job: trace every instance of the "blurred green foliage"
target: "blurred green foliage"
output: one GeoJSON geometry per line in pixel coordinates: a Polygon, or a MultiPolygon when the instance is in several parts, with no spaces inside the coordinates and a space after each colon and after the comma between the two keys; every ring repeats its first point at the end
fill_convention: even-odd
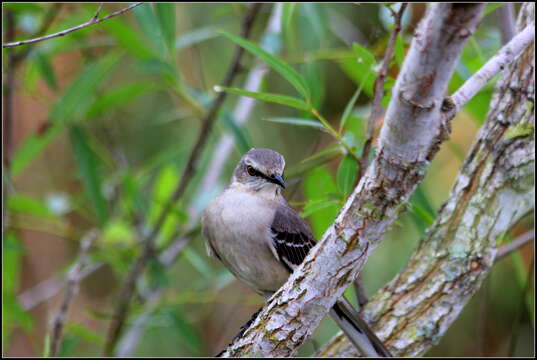
{"type": "MultiPolygon", "coordinates": [[[[375,78],[393,24],[380,21],[384,4],[283,3],[280,18],[281,31],[262,35],[276,4],[264,4],[249,41],[236,35],[247,4],[199,4],[145,3],[132,11],[68,35],[21,47],[3,50],[4,71],[16,71],[16,84],[2,84],[13,87],[16,107],[11,122],[23,124],[12,137],[16,146],[8,168],[3,169],[15,186],[8,186],[7,209],[10,221],[3,240],[3,344],[8,354],[39,355],[48,353],[47,320],[33,311],[24,310],[16,295],[54,274],[64,278],[63,264],[73,261],[82,234],[93,227],[102,230],[91,254],[92,263],[104,261],[107,266],[82,282],[82,304],[70,312],[60,356],[92,356],[99,355],[111,310],[122,280],[141,251],[140,239],[150,231],[181,178],[184,167],[201,126],[200,122],[221,90],[229,93],[199,161],[186,195],[173,206],[158,234],[156,250],[165,250],[188,233],[193,238],[170,267],[152,259],[138,286],[138,293],[129,316],[129,327],[144,310],[149,292],[159,290],[162,294],[133,349],[135,356],[211,356],[227,344],[250,315],[254,304],[239,292],[224,296],[233,279],[219,263],[207,257],[196,225],[198,211],[226,185],[237,158],[251,147],[271,147],[286,156],[291,187],[285,195],[309,222],[318,240],[330,225],[357,182],[358,163],[373,94],[375,78]],[[219,138],[227,133],[234,139],[234,150],[214,188],[199,192],[200,183],[213,169],[208,167],[219,138]],[[232,88],[220,87],[236,46],[242,46],[249,53],[232,88]],[[257,92],[244,90],[245,74],[260,62],[271,69],[257,92]],[[258,99],[247,124],[237,124],[233,110],[240,95],[258,99]],[[39,253],[40,233],[52,234],[65,250],[39,253]],[[28,47],[30,51],[16,69],[7,68],[8,58],[28,47]],[[38,276],[30,271],[36,258],[45,258],[44,271],[38,276]],[[15,337],[30,336],[33,348],[22,349],[15,337]],[[58,262],[53,256],[65,257],[70,260],[58,262]]],[[[438,176],[444,163],[459,164],[475,133],[485,117],[493,88],[491,83],[466,106],[455,124],[470,119],[477,125],[455,133],[431,166],[430,173],[414,194],[404,213],[368,262],[363,274],[369,295],[396,274],[435,217],[437,206],[444,200],[458,169],[454,165],[438,176]]],[[[448,89],[453,92],[501,47],[494,11],[498,5],[490,3],[482,25],[466,46],[448,89]]],[[[14,17],[15,40],[33,37],[54,4],[3,3],[3,12],[14,17]]],[[[382,103],[386,106],[416,25],[424,5],[410,5],[404,31],[398,36],[382,103]]],[[[95,14],[98,4],[63,4],[47,34],[84,23],[95,14]]],[[[461,335],[451,330],[433,354],[475,356],[471,346],[476,332],[461,335]],[[452,342],[459,344],[457,350],[447,350],[452,342]]],[[[507,318],[479,337],[485,339],[487,355],[505,355],[505,342],[497,346],[494,339],[508,337],[513,323],[507,318]]],[[[326,342],[337,329],[325,320],[299,354],[310,356],[317,345],[326,342]]],[[[511,280],[491,278],[490,298],[509,297],[510,314],[519,311],[519,292],[507,294],[500,285],[511,280]]],[[[512,262],[498,268],[514,274],[519,291],[528,280],[526,260],[515,254],[512,262]]],[[[461,317],[466,325],[503,310],[488,302],[486,311],[470,306],[461,317]]],[[[534,352],[529,338],[520,337],[516,354],[525,355],[534,352]]],[[[526,296],[526,310],[531,314],[529,328],[533,334],[534,288],[526,296]]],[[[105,3],[100,16],[104,16],[127,5],[105,3]]],[[[49,310],[53,315],[58,296],[49,310]]],[[[520,227],[532,228],[531,220],[520,227]]],[[[8,31],[3,23],[4,43],[8,31]]]]}

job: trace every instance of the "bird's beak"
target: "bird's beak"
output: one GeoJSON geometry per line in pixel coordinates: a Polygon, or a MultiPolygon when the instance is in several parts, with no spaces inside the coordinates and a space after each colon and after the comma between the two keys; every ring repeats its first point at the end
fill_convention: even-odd
{"type": "Polygon", "coordinates": [[[285,189],[285,182],[283,176],[277,173],[274,173],[274,174],[270,176],[270,181],[280,186],[285,189]]]}

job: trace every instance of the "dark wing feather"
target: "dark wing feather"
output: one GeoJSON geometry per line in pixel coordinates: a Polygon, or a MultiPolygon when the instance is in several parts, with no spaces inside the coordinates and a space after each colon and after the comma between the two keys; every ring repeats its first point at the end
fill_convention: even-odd
{"type": "Polygon", "coordinates": [[[273,244],[280,261],[285,265],[291,273],[296,266],[300,265],[307,255],[309,251],[316,243],[309,227],[301,217],[290,207],[286,204],[282,204],[277,210],[271,228],[273,235],[273,244]]]}

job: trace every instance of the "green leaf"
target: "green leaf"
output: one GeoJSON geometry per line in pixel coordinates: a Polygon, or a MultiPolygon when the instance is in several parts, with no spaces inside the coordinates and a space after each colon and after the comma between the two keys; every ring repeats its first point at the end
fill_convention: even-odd
{"type": "Polygon", "coordinates": [[[68,121],[72,121],[78,117],[86,109],[93,94],[107,74],[113,67],[118,59],[118,54],[111,54],[96,62],[88,66],[81,75],[77,77],[52,108],[50,112],[50,116],[54,122],[46,130],[31,136],[24,141],[12,158],[12,171],[14,178],[30,164],[33,159],[38,156],[63,129],[68,121]]]}
{"type": "Polygon", "coordinates": [[[319,158],[336,151],[340,152],[341,146],[337,144],[328,147],[320,151],[315,154],[308,157],[302,160],[301,163],[304,163],[312,161],[319,158]]]}
{"type": "MultiPolygon", "coordinates": [[[[333,193],[337,192],[337,187],[331,174],[327,168],[324,166],[322,167],[318,167],[314,170],[306,174],[304,178],[304,194],[307,201],[320,200],[327,199],[329,193],[333,193]]],[[[316,238],[320,238],[333,221],[337,215],[339,208],[339,204],[334,204],[331,206],[326,207],[315,212],[310,215],[309,220],[316,238]]]]}
{"type": "Polygon", "coordinates": [[[160,24],[161,31],[170,52],[172,52],[174,47],[175,34],[176,30],[176,11],[174,3],[155,3],[156,14],[160,24]]]}
{"type": "Polygon", "coordinates": [[[343,194],[346,195],[350,194],[354,187],[356,180],[358,168],[358,164],[355,158],[351,155],[347,154],[341,161],[338,168],[337,177],[337,181],[338,187],[343,194]]]}
{"type": "Polygon", "coordinates": [[[132,10],[146,35],[148,36],[152,44],[158,52],[158,54],[164,54],[164,39],[159,22],[152,8],[150,3],[145,3],[137,7],[132,10]]]}
{"type": "Polygon", "coordinates": [[[49,210],[48,205],[44,203],[27,195],[21,194],[11,194],[7,200],[7,206],[10,211],[46,217],[54,217],[54,214],[49,210]]]}
{"type": "Polygon", "coordinates": [[[97,214],[98,221],[101,227],[105,225],[107,218],[106,202],[102,193],[102,187],[100,174],[98,169],[98,165],[96,156],[88,144],[88,139],[82,127],[75,124],[70,126],[69,131],[72,149],[76,159],[79,172],[86,190],[86,194],[92,202],[97,214]]]}
{"type": "Polygon", "coordinates": [[[50,88],[54,90],[58,90],[58,86],[56,80],[53,66],[51,64],[49,59],[47,55],[42,52],[37,52],[34,57],[37,67],[43,78],[50,88]]]}
{"type": "Polygon", "coordinates": [[[283,3],[282,14],[282,18],[281,18],[283,33],[287,43],[288,43],[290,48],[295,48],[294,44],[295,42],[295,28],[292,24],[293,16],[294,15],[297,3],[283,3]]]}
{"type": "Polygon", "coordinates": [[[325,198],[327,199],[317,200],[312,200],[308,201],[304,207],[302,213],[301,211],[300,216],[304,218],[309,216],[317,212],[326,208],[334,206],[339,204],[339,200],[333,199],[329,199],[325,198]]]}
{"type": "Polygon", "coordinates": [[[96,62],[89,65],[86,69],[71,85],[64,93],[60,99],[53,107],[50,114],[55,122],[65,122],[74,118],[77,114],[81,114],[83,110],[87,107],[92,94],[96,91],[101,82],[117,62],[118,58],[118,54],[111,54],[96,62]]]}
{"type": "Polygon", "coordinates": [[[230,88],[218,86],[214,90],[221,91],[225,91],[236,94],[249,97],[255,98],[263,101],[276,103],[299,109],[299,110],[310,111],[312,107],[303,101],[303,100],[283,95],[275,94],[271,93],[255,92],[234,88],[230,88]]]}
{"type": "Polygon", "coordinates": [[[242,154],[248,151],[253,147],[252,142],[248,133],[246,129],[242,126],[236,123],[232,116],[229,112],[225,112],[221,118],[222,122],[228,131],[232,134],[235,139],[235,143],[242,154]]]}
{"type": "Polygon", "coordinates": [[[200,353],[202,347],[200,339],[196,332],[195,328],[186,321],[181,313],[179,313],[177,309],[171,309],[170,313],[173,329],[175,329],[179,336],[183,341],[184,344],[189,347],[192,352],[200,353]]]}
{"type": "Polygon", "coordinates": [[[301,126],[312,127],[321,130],[326,130],[323,124],[318,121],[314,120],[304,119],[300,118],[284,117],[279,117],[275,118],[263,119],[264,120],[277,123],[287,124],[301,126]]]}
{"type": "Polygon", "coordinates": [[[363,88],[363,86],[365,82],[362,82],[360,86],[357,89],[352,97],[347,104],[340,120],[340,130],[345,128],[345,125],[349,117],[360,94],[363,88]]]}
{"type": "Polygon", "coordinates": [[[154,84],[148,82],[144,83],[136,82],[136,83],[124,85],[103,94],[99,97],[95,103],[91,105],[86,114],[86,119],[91,119],[97,117],[113,108],[127,104],[132,101],[137,97],[145,92],[151,91],[155,89],[154,84]]]}
{"type": "Polygon", "coordinates": [[[215,37],[219,35],[215,29],[210,27],[206,27],[189,32],[182,35],[177,38],[175,42],[175,49],[180,50],[198,43],[215,37]]]}
{"type": "Polygon", "coordinates": [[[144,42],[140,41],[140,36],[132,27],[127,25],[118,17],[102,22],[101,24],[107,31],[117,41],[120,46],[136,58],[142,60],[146,60],[154,57],[152,49],[148,48],[144,42]]]}
{"type": "Polygon", "coordinates": [[[506,4],[504,3],[491,3],[486,6],[484,11],[483,16],[484,17],[498,8],[506,4]]]}
{"type": "Polygon", "coordinates": [[[242,47],[265,61],[270,67],[281,75],[308,101],[310,100],[311,96],[306,80],[295,70],[290,66],[281,60],[249,41],[223,31],[222,34],[242,47]]]}
{"type": "Polygon", "coordinates": [[[11,164],[13,177],[17,176],[37,157],[60,132],[63,128],[65,124],[56,123],[49,127],[41,134],[31,135],[22,143],[13,156],[11,164]]]}
{"type": "Polygon", "coordinates": [[[370,96],[372,96],[375,79],[375,74],[374,70],[376,63],[374,56],[366,49],[355,43],[353,45],[353,49],[356,56],[355,58],[341,60],[340,64],[345,72],[356,84],[364,86],[364,91],[370,96]]]}
{"type": "Polygon", "coordinates": [[[102,335],[88,328],[82,324],[71,322],[66,323],[66,329],[67,333],[78,336],[78,337],[91,344],[99,346],[104,343],[104,339],[102,335]]]}

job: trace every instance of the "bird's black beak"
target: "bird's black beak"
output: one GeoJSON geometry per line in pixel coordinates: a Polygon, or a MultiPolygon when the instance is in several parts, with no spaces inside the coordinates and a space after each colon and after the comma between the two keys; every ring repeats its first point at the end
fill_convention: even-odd
{"type": "Polygon", "coordinates": [[[271,175],[269,179],[271,182],[276,184],[280,186],[285,189],[285,182],[283,176],[277,173],[271,175]]]}

